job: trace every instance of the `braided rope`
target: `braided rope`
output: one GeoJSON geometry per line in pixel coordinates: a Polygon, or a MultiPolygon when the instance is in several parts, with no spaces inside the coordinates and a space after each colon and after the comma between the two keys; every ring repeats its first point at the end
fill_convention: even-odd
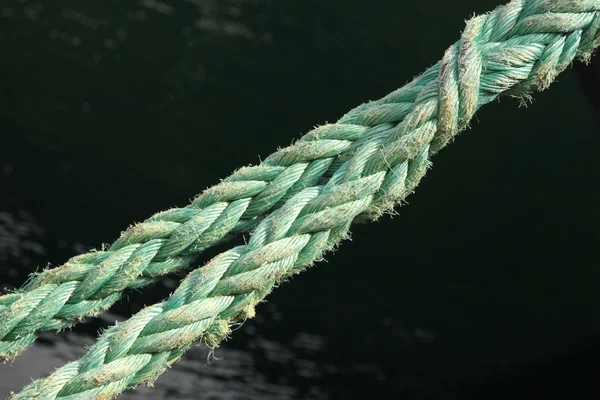
{"type": "MultiPolygon", "coordinates": [[[[356,125],[365,131],[378,127],[356,141],[353,150],[344,152],[330,162],[331,177],[321,185],[301,188],[278,209],[259,223],[247,245],[236,247],[218,256],[203,267],[191,272],[172,296],[163,302],[146,308],[125,322],[108,329],[80,360],[67,364],[48,377],[29,384],[15,399],[66,399],[113,398],[124,390],[154,380],[199,338],[213,347],[228,336],[230,325],[242,322],[254,314],[254,306],[266,296],[278,282],[306,268],[346,237],[351,223],[357,219],[372,219],[390,208],[413,190],[424,174],[429,162],[429,154],[442,148],[460,131],[465,128],[478,108],[496,98],[502,93],[525,98],[533,91],[543,89],[577,57],[587,59],[600,42],[600,0],[516,0],[488,14],[470,19],[459,41],[447,50],[442,60],[408,85],[377,101],[360,106],[344,116],[338,123],[319,128],[307,135],[301,142],[309,157],[326,151],[318,149],[322,140],[343,140],[356,125]]],[[[290,165],[297,160],[284,151],[271,155],[270,160],[287,160],[290,165]]],[[[131,245],[123,238],[115,254],[131,245]]],[[[128,253],[127,257],[144,246],[154,249],[153,244],[140,245],[128,253]]],[[[180,246],[174,241],[166,248],[173,249],[180,246]]],[[[44,313],[37,311],[38,319],[44,313]]]]}
{"type": "MultiPolygon", "coordinates": [[[[118,301],[125,290],[139,288],[150,284],[168,274],[188,268],[203,251],[239,233],[250,231],[269,211],[277,209],[295,194],[306,188],[327,181],[362,142],[378,140],[396,125],[390,121],[365,120],[357,123],[340,122],[319,127],[310,132],[293,145],[277,151],[259,165],[241,168],[217,185],[204,191],[187,206],[160,212],[143,222],[130,227],[108,249],[86,253],[72,258],[61,266],[33,275],[25,286],[16,292],[0,297],[0,361],[10,360],[28,348],[35,340],[40,332],[63,330],[101,313],[118,301]]],[[[413,102],[407,97],[406,101],[399,99],[395,105],[400,107],[393,117],[398,121],[411,109],[413,102]]]]}
{"type": "Polygon", "coordinates": [[[184,208],[175,208],[158,213],[145,221],[130,227],[106,250],[89,252],[72,258],[61,266],[33,275],[25,286],[16,292],[0,297],[0,361],[10,360],[28,348],[36,339],[40,332],[63,330],[101,313],[118,301],[125,290],[139,288],[150,284],[168,274],[188,268],[203,251],[238,233],[250,231],[269,211],[277,209],[287,200],[304,188],[327,181],[364,142],[379,144],[414,106],[414,95],[433,77],[426,74],[422,80],[416,80],[395,93],[394,101],[388,104],[368,103],[342,117],[337,123],[321,126],[311,131],[294,144],[276,152],[259,165],[241,168],[217,185],[206,190],[184,208]]]}

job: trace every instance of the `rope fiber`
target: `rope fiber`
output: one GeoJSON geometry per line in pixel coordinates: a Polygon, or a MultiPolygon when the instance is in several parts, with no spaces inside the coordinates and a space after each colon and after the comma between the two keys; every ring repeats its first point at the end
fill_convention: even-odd
{"type": "Polygon", "coordinates": [[[338,122],[315,128],[294,145],[276,152],[258,166],[242,168],[216,186],[206,190],[187,207],[165,211],[127,230],[109,249],[75,257],[59,268],[50,269],[34,277],[20,292],[0,297],[0,352],[6,360],[28,347],[40,331],[62,329],[105,309],[119,299],[124,289],[144,286],[160,276],[188,266],[199,252],[235,233],[254,229],[248,244],[230,249],[190,273],[170,298],[142,310],[128,320],[106,330],[83,357],[26,386],[14,399],[112,399],[124,390],[152,382],[198,339],[215,347],[230,334],[230,327],[254,316],[254,308],[278,283],[316,262],[346,237],[352,222],[373,220],[391,209],[415,189],[428,168],[430,155],[445,147],[469,122],[477,110],[502,94],[527,99],[533,91],[545,89],[576,57],[587,61],[600,42],[600,0],[516,0],[492,12],[469,20],[460,39],[445,52],[443,59],[407,85],[378,100],[361,105],[343,116],[338,122]]]}

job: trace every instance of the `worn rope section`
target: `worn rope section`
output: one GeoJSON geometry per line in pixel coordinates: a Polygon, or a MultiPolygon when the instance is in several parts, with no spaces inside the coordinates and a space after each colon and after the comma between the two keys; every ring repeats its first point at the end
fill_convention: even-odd
{"type": "MultiPolygon", "coordinates": [[[[130,227],[107,249],[91,252],[74,257],[61,266],[33,275],[25,286],[14,293],[0,297],[0,361],[10,360],[22,352],[34,342],[40,332],[63,330],[103,312],[119,300],[126,289],[140,288],[154,282],[163,276],[189,267],[201,252],[241,232],[248,232],[271,211],[277,209],[301,190],[327,181],[363,142],[381,141],[414,105],[413,93],[417,93],[421,82],[417,81],[403,89],[405,94],[398,95],[386,118],[377,117],[377,109],[372,115],[353,122],[339,122],[318,127],[290,146],[274,153],[259,165],[241,168],[217,185],[206,190],[185,207],[172,209],[158,213],[145,221],[130,227]]],[[[366,106],[361,114],[366,114],[371,106],[366,106]]],[[[373,102],[372,107],[379,109],[379,105],[373,102]]]]}
{"type": "MultiPolygon", "coordinates": [[[[341,119],[334,129],[317,129],[303,139],[307,148],[325,137],[329,140],[339,140],[333,132],[344,133],[344,124],[379,127],[376,134],[356,144],[354,151],[343,153],[329,168],[337,163],[330,178],[324,184],[301,189],[276,210],[258,224],[248,244],[234,248],[218,256],[203,267],[191,272],[172,296],[160,303],[146,308],[125,322],[108,329],[80,360],[67,364],[48,377],[29,384],[15,399],[69,399],[112,398],[125,390],[154,380],[199,338],[213,347],[228,336],[230,325],[242,322],[253,315],[255,306],[282,280],[304,269],[347,236],[349,227],[357,218],[370,219],[389,209],[413,190],[425,173],[430,152],[439,150],[467,125],[478,108],[504,93],[524,98],[534,91],[545,88],[577,57],[587,60],[600,42],[600,0],[576,1],[521,0],[512,2],[490,13],[469,20],[460,40],[446,51],[443,59],[410,84],[377,101],[356,108],[341,119]]],[[[286,157],[285,151],[273,157],[286,157]]]]}
{"type": "Polygon", "coordinates": [[[206,190],[185,208],[175,208],[161,212],[123,232],[120,238],[108,248],[74,257],[58,268],[48,269],[32,276],[26,285],[15,293],[0,297],[0,361],[10,360],[22,352],[34,342],[40,332],[62,330],[101,313],[118,301],[125,290],[143,287],[154,282],[163,276],[186,268],[191,265],[201,252],[238,233],[250,231],[269,212],[278,208],[301,189],[325,183],[361,145],[368,142],[377,147],[415,106],[415,95],[434,78],[436,71],[431,71],[393,94],[393,99],[368,103],[342,117],[337,123],[321,126],[308,133],[293,145],[276,152],[259,165],[241,168],[219,184],[206,190]]]}

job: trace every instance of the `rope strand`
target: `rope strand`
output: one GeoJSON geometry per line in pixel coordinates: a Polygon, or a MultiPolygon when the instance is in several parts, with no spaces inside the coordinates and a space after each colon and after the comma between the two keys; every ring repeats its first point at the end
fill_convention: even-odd
{"type": "MultiPolygon", "coordinates": [[[[271,211],[279,208],[290,198],[301,190],[327,181],[363,142],[379,142],[413,106],[409,96],[394,105],[400,107],[389,121],[354,123],[341,122],[318,127],[290,146],[274,153],[259,165],[241,168],[217,185],[206,190],[193,200],[189,206],[159,212],[145,221],[130,227],[106,250],[94,251],[74,257],[61,266],[33,275],[25,286],[14,293],[0,297],[0,361],[9,360],[17,356],[33,343],[40,332],[63,330],[102,313],[119,300],[125,290],[144,287],[169,274],[189,268],[203,251],[240,233],[250,231],[271,211]]],[[[413,88],[406,88],[407,92],[418,91],[418,80],[413,88]]]]}

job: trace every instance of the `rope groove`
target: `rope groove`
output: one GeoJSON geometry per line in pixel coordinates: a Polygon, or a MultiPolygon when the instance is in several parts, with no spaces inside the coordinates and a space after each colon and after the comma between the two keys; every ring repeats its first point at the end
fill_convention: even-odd
{"type": "Polygon", "coordinates": [[[178,269],[197,252],[239,230],[255,227],[249,242],[225,252],[189,274],[171,297],[142,311],[104,332],[84,357],[61,368],[48,377],[32,383],[13,399],[107,399],[139,384],[152,382],[199,338],[214,347],[229,335],[230,326],[254,315],[254,308],[278,283],[308,267],[348,236],[348,229],[355,220],[373,220],[410,194],[428,169],[430,154],[437,152],[465,128],[478,108],[504,94],[526,99],[533,91],[545,89],[576,57],[586,60],[600,43],[600,0],[516,0],[490,13],[469,20],[460,40],[446,51],[441,61],[409,84],[376,101],[356,107],[337,122],[314,129],[295,144],[272,155],[260,166],[242,168],[218,185],[205,191],[189,207],[162,212],[128,231],[107,251],[78,256],[59,269],[48,271],[30,281],[25,292],[1,298],[0,333],[7,353],[19,351],[33,341],[36,331],[56,328],[109,306],[119,298],[121,289],[145,285],[166,270],[178,269]],[[270,209],[273,213],[261,218],[270,209]]]}

